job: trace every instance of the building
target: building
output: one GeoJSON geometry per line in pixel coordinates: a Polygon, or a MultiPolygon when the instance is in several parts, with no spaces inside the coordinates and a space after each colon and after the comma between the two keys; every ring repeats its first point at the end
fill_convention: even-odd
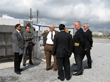
{"type": "Polygon", "coordinates": [[[31,20],[26,20],[20,19],[8,18],[4,18],[1,14],[0,17],[0,25],[11,25],[12,26],[17,24],[21,24],[21,26],[26,26],[27,23],[33,23],[33,21],[31,20]]]}
{"type": "Polygon", "coordinates": [[[110,36],[110,33],[107,31],[93,31],[92,34],[92,36],[105,37],[106,37],[110,36]]]}

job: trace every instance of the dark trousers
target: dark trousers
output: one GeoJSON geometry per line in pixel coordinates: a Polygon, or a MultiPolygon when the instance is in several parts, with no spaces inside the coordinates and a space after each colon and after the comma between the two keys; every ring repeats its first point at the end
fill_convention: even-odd
{"type": "Polygon", "coordinates": [[[32,51],[33,47],[32,44],[28,43],[30,44],[24,49],[25,51],[24,50],[23,60],[23,64],[25,64],[27,59],[27,55],[29,55],[29,63],[32,63],[32,51]]]}
{"type": "Polygon", "coordinates": [[[91,67],[91,58],[90,53],[90,49],[86,50],[85,50],[82,56],[82,59],[83,61],[85,54],[87,58],[87,60],[88,67],[91,67]]]}
{"type": "Polygon", "coordinates": [[[66,58],[57,58],[58,71],[58,74],[61,79],[64,79],[64,76],[65,76],[66,79],[70,79],[70,64],[69,57],[64,57],[66,58]],[[63,70],[63,68],[64,68],[64,69],[63,70]],[[64,75],[64,74],[65,74],[66,75],[64,75]]]}
{"type": "Polygon", "coordinates": [[[18,72],[20,70],[20,66],[22,58],[22,53],[20,56],[19,53],[14,53],[14,57],[15,55],[14,60],[14,68],[15,72],[18,72]]]}
{"type": "Polygon", "coordinates": [[[78,74],[82,73],[83,69],[82,71],[82,61],[81,56],[82,58],[81,54],[75,54],[75,59],[77,66],[77,73],[80,73],[78,74]]]}

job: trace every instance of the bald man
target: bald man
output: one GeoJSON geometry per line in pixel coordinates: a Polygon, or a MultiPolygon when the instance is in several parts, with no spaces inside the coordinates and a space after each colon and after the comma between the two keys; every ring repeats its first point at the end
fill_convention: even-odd
{"type": "MultiPolygon", "coordinates": [[[[44,44],[44,48],[46,59],[46,69],[47,71],[51,69],[51,55],[54,55],[52,54],[53,52],[53,45],[54,35],[57,33],[59,33],[53,29],[55,29],[54,26],[55,25],[50,25],[49,30],[50,30],[46,35],[45,43],[44,44]]],[[[53,67],[55,71],[58,69],[56,57],[54,57],[54,66],[53,67]]]]}

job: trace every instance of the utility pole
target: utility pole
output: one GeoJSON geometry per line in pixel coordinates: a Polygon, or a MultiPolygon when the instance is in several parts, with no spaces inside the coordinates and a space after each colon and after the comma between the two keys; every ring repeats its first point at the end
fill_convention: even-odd
{"type": "Polygon", "coordinates": [[[37,25],[38,23],[38,15],[39,11],[37,10],[36,14],[37,12],[37,25]]]}
{"type": "Polygon", "coordinates": [[[30,8],[30,16],[29,17],[31,21],[33,17],[32,16],[32,8],[30,8]]]}

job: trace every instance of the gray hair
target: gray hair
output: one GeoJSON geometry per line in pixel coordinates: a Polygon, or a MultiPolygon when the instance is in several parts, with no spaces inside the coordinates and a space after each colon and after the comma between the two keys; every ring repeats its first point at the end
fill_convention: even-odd
{"type": "Polygon", "coordinates": [[[87,24],[85,25],[89,27],[89,24],[88,23],[84,23],[87,24]]]}
{"type": "Polygon", "coordinates": [[[81,27],[81,22],[80,21],[75,21],[80,25],[81,27]]]}

